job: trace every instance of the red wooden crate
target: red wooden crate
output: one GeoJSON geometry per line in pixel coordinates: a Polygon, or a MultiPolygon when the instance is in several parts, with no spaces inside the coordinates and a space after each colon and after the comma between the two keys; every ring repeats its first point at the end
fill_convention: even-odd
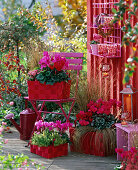
{"type": "Polygon", "coordinates": [[[58,82],[53,85],[49,85],[43,84],[38,81],[28,81],[28,93],[29,99],[64,99],[69,98],[70,94],[70,91],[71,81],[67,82],[69,83],[62,81],[63,82],[58,82]]]}

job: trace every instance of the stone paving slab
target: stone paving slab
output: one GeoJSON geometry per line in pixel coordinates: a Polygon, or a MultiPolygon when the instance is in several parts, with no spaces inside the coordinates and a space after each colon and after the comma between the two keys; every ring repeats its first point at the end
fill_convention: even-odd
{"type": "MultiPolygon", "coordinates": [[[[116,160],[116,156],[104,157],[100,157],[91,155],[83,154],[72,152],[69,151],[69,152],[68,156],[60,157],[51,159],[47,159],[37,155],[30,152],[30,148],[24,146],[28,145],[27,144],[27,141],[23,141],[19,139],[19,135],[18,131],[14,128],[11,128],[12,133],[5,133],[4,138],[9,140],[8,144],[7,144],[3,146],[3,150],[4,154],[10,153],[13,154],[23,153],[28,156],[29,156],[30,159],[32,159],[37,162],[45,165],[46,168],[44,169],[49,170],[113,170],[115,166],[119,164],[120,163],[116,160]]],[[[30,170],[34,169],[31,165],[30,170]]]]}

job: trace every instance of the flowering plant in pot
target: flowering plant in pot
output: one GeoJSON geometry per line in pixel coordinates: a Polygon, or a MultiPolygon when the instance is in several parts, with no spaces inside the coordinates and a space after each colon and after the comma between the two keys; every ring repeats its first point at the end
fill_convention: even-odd
{"type": "Polygon", "coordinates": [[[112,126],[116,123],[116,119],[115,117],[111,112],[111,108],[116,106],[120,107],[121,106],[121,102],[119,100],[119,102],[113,99],[111,99],[108,101],[104,101],[100,99],[95,102],[94,101],[90,101],[87,106],[88,109],[87,112],[81,111],[76,115],[76,118],[75,123],[77,127],[78,128],[75,128],[74,134],[72,138],[75,146],[79,143],[79,147],[80,146],[78,150],[85,153],[92,154],[99,156],[104,156],[113,154],[115,149],[116,143],[116,135],[115,130],[112,126]],[[78,134],[80,134],[79,136],[78,138],[78,134]]]}
{"type": "Polygon", "coordinates": [[[42,122],[41,120],[37,122],[36,121],[37,132],[36,130],[31,139],[31,152],[35,153],[39,155],[47,158],[51,158],[60,156],[67,155],[68,151],[68,147],[67,143],[69,143],[69,139],[68,136],[65,131],[69,128],[67,127],[71,127],[73,125],[70,123],[61,123],[61,121],[56,121],[56,123],[52,122],[42,122]]]}
{"type": "Polygon", "coordinates": [[[133,147],[128,151],[124,151],[124,149],[122,148],[116,148],[115,150],[120,156],[121,154],[121,156],[123,160],[120,166],[117,166],[113,169],[117,170],[121,170],[119,169],[124,170],[133,170],[131,169],[136,170],[138,169],[138,150],[134,147],[133,147]]]}
{"type": "Polygon", "coordinates": [[[65,57],[61,57],[59,54],[55,54],[55,56],[51,56],[47,53],[49,52],[44,52],[44,56],[43,57],[40,61],[39,64],[40,64],[40,68],[38,68],[35,70],[29,72],[28,74],[29,78],[28,85],[28,90],[29,98],[32,99],[57,99],[68,98],[70,93],[70,79],[68,73],[63,70],[63,68],[67,68],[68,67],[68,63],[65,57]],[[66,93],[67,91],[67,95],[65,95],[66,93]],[[37,87],[37,92],[36,90],[37,87]]]}

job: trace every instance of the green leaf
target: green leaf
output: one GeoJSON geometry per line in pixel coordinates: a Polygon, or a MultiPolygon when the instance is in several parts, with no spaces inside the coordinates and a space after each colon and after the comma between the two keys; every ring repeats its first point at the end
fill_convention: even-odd
{"type": "Polygon", "coordinates": [[[138,62],[138,57],[134,57],[134,59],[133,57],[134,61],[138,62]]]}
{"type": "Polygon", "coordinates": [[[125,78],[125,82],[129,82],[130,77],[128,76],[130,75],[126,75],[125,78]]]}
{"type": "Polygon", "coordinates": [[[112,11],[114,14],[117,13],[116,9],[114,8],[112,8],[112,11]]]}

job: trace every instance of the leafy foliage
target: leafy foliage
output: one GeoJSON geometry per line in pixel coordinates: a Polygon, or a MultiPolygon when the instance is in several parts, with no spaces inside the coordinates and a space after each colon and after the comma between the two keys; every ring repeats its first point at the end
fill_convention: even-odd
{"type": "Polygon", "coordinates": [[[0,122],[0,169],[6,170],[9,169],[18,169],[16,168],[21,169],[19,168],[23,169],[22,168],[28,169],[28,168],[31,164],[35,166],[32,167],[35,169],[44,169],[44,167],[39,164],[35,163],[34,161],[29,159],[29,157],[23,154],[14,155],[9,153],[7,154],[9,155],[4,155],[2,151],[2,146],[1,146],[2,144],[6,144],[8,141],[7,139],[3,139],[3,134],[2,134],[4,130],[6,127],[6,123],[2,122],[2,123],[0,122]]]}
{"type": "Polygon", "coordinates": [[[120,22],[122,19],[123,27],[122,25],[122,30],[124,33],[124,35],[122,39],[122,46],[123,44],[126,49],[126,46],[131,46],[132,48],[132,52],[130,56],[127,61],[128,63],[125,64],[125,68],[124,79],[123,81],[124,83],[129,82],[130,78],[131,76],[132,78],[134,71],[135,73],[135,67],[136,69],[135,63],[138,62],[138,57],[136,55],[136,51],[137,45],[135,44],[137,40],[138,36],[138,23],[133,24],[132,21],[131,23],[132,18],[137,19],[137,11],[138,7],[137,4],[137,0],[132,0],[130,4],[129,2],[122,0],[120,0],[119,3],[114,4],[118,7],[118,8],[117,12],[116,9],[113,8],[112,11],[114,14],[114,23],[118,21],[120,25],[122,23],[120,22]],[[128,16],[126,20],[124,20],[124,16],[128,16]]]}
{"type": "Polygon", "coordinates": [[[18,119],[19,117],[19,112],[23,110],[25,107],[24,100],[24,96],[28,95],[27,94],[26,75],[25,69],[23,65],[21,64],[19,64],[19,60],[18,60],[17,56],[13,55],[15,54],[11,52],[11,53],[4,55],[0,57],[0,95],[0,102],[1,106],[0,113],[0,118],[2,118],[6,115],[4,114],[10,113],[10,112],[15,114],[15,119],[18,119]],[[20,70],[22,74],[20,76],[20,82],[22,87],[20,90],[18,85],[19,83],[17,72],[19,70],[20,70]],[[13,102],[13,105],[10,105],[10,102],[13,102]]]}
{"type": "Polygon", "coordinates": [[[31,140],[31,144],[41,146],[47,146],[45,147],[52,145],[54,142],[54,146],[57,146],[61,144],[67,143],[66,138],[62,138],[58,132],[54,131],[49,131],[48,127],[47,129],[46,129],[41,133],[40,134],[34,133],[34,135],[31,140]]]}
{"type": "Polygon", "coordinates": [[[50,68],[46,68],[43,72],[39,73],[36,77],[37,80],[41,82],[40,83],[44,84],[45,81],[47,85],[48,84],[52,85],[57,82],[68,81],[69,79],[68,74],[67,76],[67,72],[66,74],[62,69],[62,71],[58,71],[55,69],[51,70],[50,68]]]}
{"type": "Polygon", "coordinates": [[[82,25],[84,22],[85,18],[87,14],[87,0],[68,0],[70,1],[63,0],[59,0],[59,5],[62,9],[63,16],[59,19],[61,20],[60,25],[66,34],[68,36],[75,32],[77,32],[77,30],[80,30],[82,25]]]}
{"type": "Polygon", "coordinates": [[[34,26],[34,24],[30,19],[26,17],[27,13],[26,11],[20,11],[9,20],[9,21],[4,23],[0,25],[1,30],[0,31],[0,36],[1,42],[0,47],[2,51],[7,51],[16,48],[13,46],[19,46],[19,44],[24,43],[22,44],[27,44],[27,42],[31,39],[29,38],[34,38],[38,36],[39,30],[35,24],[34,26]]]}

